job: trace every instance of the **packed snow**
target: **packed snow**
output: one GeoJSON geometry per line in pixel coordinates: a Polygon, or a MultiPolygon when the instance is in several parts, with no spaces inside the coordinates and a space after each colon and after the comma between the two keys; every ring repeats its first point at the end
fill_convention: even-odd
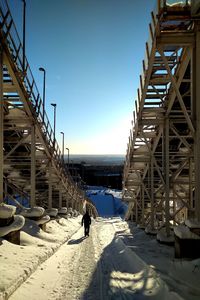
{"type": "MultiPolygon", "coordinates": [[[[90,237],[84,238],[84,230],[81,224],[82,215],[69,214],[67,218],[62,215],[57,216],[58,210],[51,210],[54,218],[50,219],[49,215],[44,215],[46,226],[45,232],[38,226],[42,222],[29,220],[26,216],[35,215],[36,208],[24,209],[22,214],[27,218],[20,234],[21,241],[19,245],[13,244],[0,237],[0,299],[23,300],[27,299],[32,300],[92,300],[133,299],[178,300],[182,299],[189,300],[195,300],[200,299],[200,259],[193,260],[179,259],[174,258],[174,246],[166,245],[158,242],[166,241],[165,230],[161,231],[157,235],[151,235],[149,230],[143,230],[131,222],[127,222],[123,220],[127,207],[121,201],[121,192],[101,187],[88,187],[87,194],[95,204],[100,216],[91,222],[90,237]]],[[[184,225],[177,227],[177,235],[186,234],[184,225]]],[[[66,214],[66,207],[58,211],[66,214]]],[[[167,242],[174,242],[171,234],[167,242]]],[[[40,208],[36,211],[41,215],[40,208]]]]}
{"type": "Polygon", "coordinates": [[[90,236],[86,238],[83,235],[84,231],[81,222],[81,216],[66,219],[61,218],[47,222],[46,233],[33,221],[27,219],[21,233],[21,245],[12,244],[1,238],[0,243],[0,299],[23,300],[53,300],[57,299],[64,300],[79,300],[134,299],[157,299],[161,300],[180,299],[195,300],[200,299],[200,259],[192,260],[174,259],[174,247],[158,243],[155,236],[148,235],[133,223],[127,222],[119,217],[111,218],[104,218],[100,217],[92,221],[90,236]]]}
{"type": "Polygon", "coordinates": [[[118,190],[115,190],[99,186],[87,186],[86,194],[92,201],[94,203],[99,215],[104,217],[119,216],[124,217],[128,207],[125,203],[121,201],[122,196],[122,192],[118,190]]]}

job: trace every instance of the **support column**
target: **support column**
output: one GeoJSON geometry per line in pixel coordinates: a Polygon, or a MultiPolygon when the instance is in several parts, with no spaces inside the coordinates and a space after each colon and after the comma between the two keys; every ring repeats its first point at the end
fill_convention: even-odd
{"type": "Polygon", "coordinates": [[[67,195],[66,202],[66,207],[69,208],[69,204],[68,197],[67,195]]]}
{"type": "Polygon", "coordinates": [[[31,207],[35,206],[36,205],[35,200],[35,195],[36,177],[36,167],[35,150],[36,152],[35,145],[35,127],[34,124],[31,128],[31,198],[30,203],[31,207]]]}
{"type": "Polygon", "coordinates": [[[49,182],[48,180],[49,185],[48,188],[49,186],[48,193],[48,209],[51,209],[52,207],[52,165],[50,161],[49,170],[49,182]]]}
{"type": "Polygon", "coordinates": [[[166,233],[168,237],[170,234],[169,217],[169,192],[170,188],[169,183],[169,119],[170,118],[166,117],[165,122],[164,134],[165,138],[165,217],[166,233]]]}
{"type": "Polygon", "coordinates": [[[192,67],[193,67],[192,71],[193,96],[192,98],[194,102],[195,126],[196,131],[195,132],[194,158],[195,172],[195,215],[196,219],[200,222],[200,175],[199,177],[200,171],[200,158],[199,160],[200,152],[200,83],[200,54],[199,56],[200,50],[200,23],[199,20],[196,26],[196,47],[194,47],[193,54],[193,63],[192,67]]]}
{"type": "Polygon", "coordinates": [[[144,188],[142,184],[141,187],[141,193],[142,207],[142,226],[144,226],[144,188]]]}
{"type": "Polygon", "coordinates": [[[135,199],[135,219],[137,225],[138,223],[138,206],[137,199],[135,199]]]}
{"type": "Polygon", "coordinates": [[[175,227],[176,223],[176,214],[175,216],[176,208],[176,195],[174,191],[175,189],[173,186],[173,217],[174,215],[173,220],[173,224],[175,227]]]}
{"type": "Polygon", "coordinates": [[[0,105],[0,203],[2,203],[4,199],[3,198],[3,162],[4,164],[3,157],[3,148],[4,130],[3,132],[4,126],[4,122],[3,117],[4,119],[3,110],[3,54],[1,46],[0,49],[0,102],[1,100],[0,105]]]}
{"type": "Polygon", "coordinates": [[[60,189],[59,192],[59,208],[62,208],[62,193],[60,189]]]}
{"type": "Polygon", "coordinates": [[[190,210],[194,209],[193,208],[193,162],[192,158],[189,158],[189,202],[190,210]]]}
{"type": "Polygon", "coordinates": [[[151,198],[151,211],[150,222],[151,230],[154,230],[154,216],[155,212],[154,207],[154,169],[153,160],[153,156],[151,153],[150,173],[150,182],[151,198]]]}
{"type": "Polygon", "coordinates": [[[71,208],[74,209],[74,198],[71,198],[71,208]]]}

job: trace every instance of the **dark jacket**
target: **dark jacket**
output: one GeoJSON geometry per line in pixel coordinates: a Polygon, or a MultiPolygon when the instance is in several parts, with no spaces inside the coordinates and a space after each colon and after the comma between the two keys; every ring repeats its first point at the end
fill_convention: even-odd
{"type": "Polygon", "coordinates": [[[82,226],[84,224],[85,227],[88,227],[91,223],[91,219],[88,212],[87,212],[83,215],[82,220],[82,226]]]}

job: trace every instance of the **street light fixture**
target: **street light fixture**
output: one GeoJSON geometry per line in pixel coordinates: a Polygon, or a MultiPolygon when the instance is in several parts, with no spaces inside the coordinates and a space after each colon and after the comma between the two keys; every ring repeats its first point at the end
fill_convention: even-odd
{"type": "Polygon", "coordinates": [[[39,71],[42,71],[43,73],[43,121],[44,123],[44,119],[45,107],[45,97],[46,83],[46,71],[42,66],[41,68],[40,66],[39,71]]]}
{"type": "Polygon", "coordinates": [[[61,133],[63,137],[62,138],[62,152],[63,164],[64,162],[64,132],[59,132],[61,133]]]}
{"type": "Polygon", "coordinates": [[[55,146],[55,138],[56,124],[56,108],[57,104],[55,103],[51,103],[51,104],[54,108],[54,148],[55,146]]]}
{"type": "Polygon", "coordinates": [[[68,169],[69,167],[69,148],[66,148],[66,149],[68,152],[68,169]]]}
{"type": "Polygon", "coordinates": [[[26,27],[26,0],[22,0],[23,4],[23,71],[25,76],[25,47],[26,47],[25,43],[26,27]]]}

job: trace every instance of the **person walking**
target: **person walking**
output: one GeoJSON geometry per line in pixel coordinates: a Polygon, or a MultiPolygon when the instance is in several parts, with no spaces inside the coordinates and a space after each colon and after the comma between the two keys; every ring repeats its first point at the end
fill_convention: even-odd
{"type": "Polygon", "coordinates": [[[84,223],[84,229],[85,237],[88,236],[89,236],[90,225],[91,223],[91,218],[88,211],[86,211],[82,218],[82,227],[84,223]]]}

